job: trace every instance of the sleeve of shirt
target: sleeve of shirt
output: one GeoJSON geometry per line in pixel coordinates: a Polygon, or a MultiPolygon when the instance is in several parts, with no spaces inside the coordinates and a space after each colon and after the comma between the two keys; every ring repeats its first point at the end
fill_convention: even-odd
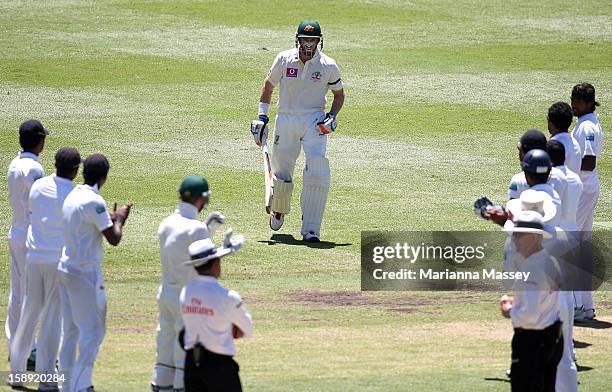
{"type": "Polygon", "coordinates": [[[83,213],[87,221],[93,224],[99,231],[103,231],[112,226],[113,224],[109,213],[104,202],[96,200],[89,203],[83,206],[83,213]]]}
{"type": "Polygon", "coordinates": [[[232,323],[238,327],[244,333],[244,337],[248,337],[252,336],[253,332],[253,328],[252,317],[248,312],[240,296],[236,291],[231,290],[228,294],[229,298],[229,305],[230,309],[228,311],[229,317],[232,323]]]}
{"type": "Polygon", "coordinates": [[[517,199],[520,197],[521,190],[519,189],[519,185],[515,178],[513,177],[510,182],[508,190],[508,200],[517,199]]]}
{"type": "Polygon", "coordinates": [[[32,186],[35,181],[45,176],[44,169],[39,165],[36,166],[32,167],[25,176],[25,186],[28,193],[28,195],[30,191],[32,186]]]}
{"type": "Polygon", "coordinates": [[[208,229],[208,228],[205,223],[201,222],[194,229],[191,236],[191,242],[193,242],[204,239],[209,238],[210,236],[208,229]]]}
{"type": "Polygon", "coordinates": [[[264,81],[269,82],[275,87],[280,81],[282,76],[282,71],[283,67],[281,54],[278,54],[269,70],[267,75],[264,81]]]}
{"type": "Polygon", "coordinates": [[[521,328],[530,329],[537,324],[540,313],[539,309],[540,293],[537,289],[534,288],[514,293],[514,305],[510,312],[512,323],[515,328],[521,328]]]}
{"type": "Polygon", "coordinates": [[[596,156],[595,150],[596,150],[595,136],[595,132],[588,124],[582,123],[578,128],[575,134],[576,139],[581,148],[582,158],[588,155],[592,156],[596,156]]]}
{"type": "Polygon", "coordinates": [[[343,84],[341,78],[339,67],[334,63],[330,68],[328,83],[329,88],[334,91],[338,91],[342,89],[343,89],[343,84]]]}

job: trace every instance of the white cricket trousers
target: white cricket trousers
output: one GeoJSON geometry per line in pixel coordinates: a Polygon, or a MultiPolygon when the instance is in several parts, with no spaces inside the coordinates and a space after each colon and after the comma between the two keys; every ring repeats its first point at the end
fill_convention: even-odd
{"type": "Polygon", "coordinates": [[[61,392],[79,392],[92,385],[92,376],[94,363],[105,335],[106,303],[106,298],[101,270],[98,266],[89,266],[72,269],[68,272],[59,271],[64,334],[60,352],[60,370],[66,373],[69,389],[64,388],[61,392]],[[79,356],[74,361],[78,339],[79,356]]]}
{"type": "MultiPolygon", "coordinates": [[[[580,197],[577,213],[577,225],[579,230],[585,239],[590,240],[590,232],[592,231],[595,209],[597,204],[599,193],[599,189],[595,192],[583,192],[580,197]]],[[[576,305],[579,309],[581,307],[585,310],[594,309],[593,297],[592,296],[592,291],[575,291],[576,305]]]]}
{"type": "Polygon", "coordinates": [[[560,318],[562,322],[562,330],[564,342],[563,354],[557,368],[555,392],[578,392],[577,367],[572,357],[573,351],[573,333],[574,305],[573,292],[569,291],[559,291],[559,306],[560,318]]]}
{"type": "Polygon", "coordinates": [[[159,309],[159,317],[156,340],[157,344],[156,362],[153,373],[152,379],[152,383],[162,388],[176,389],[180,389],[184,388],[184,372],[185,352],[178,342],[178,336],[180,331],[183,327],[183,323],[180,310],[180,294],[182,287],[178,286],[162,284],[159,288],[157,297],[159,309]]]}
{"type": "Polygon", "coordinates": [[[296,161],[303,146],[304,153],[306,162],[311,158],[318,157],[325,157],[326,151],[327,135],[319,135],[319,130],[317,126],[317,122],[321,121],[325,116],[323,112],[315,112],[313,113],[299,115],[289,114],[279,114],[276,116],[274,132],[272,157],[271,162],[272,171],[278,179],[289,181],[293,181],[293,175],[296,161]]]}
{"type": "Polygon", "coordinates": [[[31,351],[37,326],[40,320],[40,325],[36,356],[36,372],[48,374],[55,373],[55,367],[61,334],[60,323],[60,316],[61,308],[58,289],[59,272],[57,270],[57,264],[31,261],[28,254],[26,266],[26,290],[22,307],[20,321],[12,341],[10,355],[11,371],[16,372],[25,372],[27,367],[27,360],[31,351]]]}
{"type": "Polygon", "coordinates": [[[5,324],[5,333],[9,350],[19,322],[25,289],[26,282],[25,267],[27,250],[25,242],[26,234],[21,230],[12,228],[8,236],[8,241],[10,257],[10,267],[11,275],[9,296],[8,301],[7,318],[5,324]]]}

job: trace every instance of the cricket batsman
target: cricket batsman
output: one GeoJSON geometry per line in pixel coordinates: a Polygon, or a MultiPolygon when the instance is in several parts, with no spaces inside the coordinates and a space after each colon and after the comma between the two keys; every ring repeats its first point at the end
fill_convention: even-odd
{"type": "Polygon", "coordinates": [[[305,19],[299,25],[296,33],[295,48],[278,53],[265,79],[259,103],[258,119],[252,122],[251,131],[258,146],[266,146],[268,115],[273,91],[276,86],[280,84],[277,114],[276,114],[271,162],[272,180],[272,194],[269,223],[272,230],[278,231],[282,226],[285,216],[291,211],[291,198],[294,185],[293,176],[296,161],[302,146],[305,154],[305,165],[303,173],[303,186],[300,202],[302,213],[302,221],[301,234],[306,242],[320,242],[320,228],[330,186],[330,165],[325,155],[328,135],[336,130],[336,117],[344,103],[344,92],[339,69],[334,60],[322,52],[323,44],[323,35],[319,23],[313,19],[305,19]],[[326,113],[326,96],[329,89],[333,92],[333,99],[330,110],[326,113]]]}

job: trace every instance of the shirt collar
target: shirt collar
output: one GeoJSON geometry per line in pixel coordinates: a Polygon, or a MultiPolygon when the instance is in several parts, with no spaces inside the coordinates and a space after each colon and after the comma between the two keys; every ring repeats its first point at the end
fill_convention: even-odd
{"type": "Polygon", "coordinates": [[[530,188],[531,189],[538,191],[542,191],[550,194],[552,189],[552,186],[546,183],[541,183],[535,185],[530,188]]]}
{"type": "Polygon", "coordinates": [[[20,154],[20,158],[28,158],[32,159],[36,161],[39,161],[39,156],[30,152],[21,152],[20,154]]]}
{"type": "Polygon", "coordinates": [[[91,186],[87,184],[83,184],[82,187],[86,188],[94,192],[94,193],[98,194],[100,193],[99,190],[98,184],[93,184],[95,185],[91,186]]]}
{"type": "Polygon", "coordinates": [[[218,281],[215,277],[208,275],[198,275],[196,279],[201,282],[206,283],[218,283],[218,281]]]}
{"type": "Polygon", "coordinates": [[[177,211],[180,215],[186,218],[193,219],[197,218],[198,212],[198,211],[196,207],[192,204],[181,201],[178,206],[177,211]]]}
{"type": "Polygon", "coordinates": [[[597,121],[597,115],[593,112],[591,112],[583,115],[577,119],[577,124],[590,120],[590,121],[595,122],[597,121]]]}
{"type": "Polygon", "coordinates": [[[73,185],[73,181],[63,177],[57,176],[55,172],[51,175],[55,181],[69,185],[67,184],[73,185]]]}

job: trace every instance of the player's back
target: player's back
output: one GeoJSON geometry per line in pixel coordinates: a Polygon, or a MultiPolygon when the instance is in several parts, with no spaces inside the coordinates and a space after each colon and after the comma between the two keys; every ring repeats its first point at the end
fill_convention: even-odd
{"type": "Polygon", "coordinates": [[[25,232],[30,222],[28,211],[28,199],[30,190],[33,183],[38,179],[44,177],[44,170],[38,161],[38,157],[34,154],[25,152],[20,154],[12,160],[9,166],[7,174],[9,197],[9,202],[13,213],[12,220],[12,229],[24,231],[24,242],[25,240],[25,232]]]}
{"type": "Polygon", "coordinates": [[[189,260],[188,246],[195,241],[208,237],[208,232],[205,223],[196,219],[191,219],[183,216],[177,211],[164,219],[161,223],[158,230],[160,251],[160,255],[162,266],[162,275],[164,284],[183,286],[197,275],[193,267],[183,265],[183,263],[189,260]]]}
{"type": "Polygon", "coordinates": [[[61,251],[64,244],[63,218],[63,214],[62,210],[64,201],[73,188],[73,184],[71,180],[57,176],[54,174],[38,180],[34,183],[30,192],[29,202],[31,213],[31,223],[28,230],[27,245],[32,260],[53,262],[57,263],[61,255],[61,251]]]}

